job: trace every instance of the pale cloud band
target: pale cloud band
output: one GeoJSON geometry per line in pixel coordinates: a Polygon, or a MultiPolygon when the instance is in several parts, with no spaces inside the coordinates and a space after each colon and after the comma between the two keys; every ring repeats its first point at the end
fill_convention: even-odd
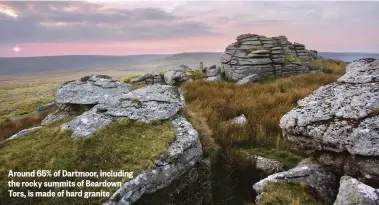
{"type": "Polygon", "coordinates": [[[157,1],[149,2],[141,1],[137,2],[127,1],[98,1],[94,1],[26,2],[15,1],[9,2],[0,2],[0,55],[10,55],[11,49],[15,44],[32,49],[39,46],[47,50],[32,51],[27,49],[17,55],[24,54],[29,50],[33,54],[54,53],[54,47],[49,51],[48,45],[55,45],[66,44],[68,54],[71,47],[74,53],[79,50],[86,54],[86,48],[77,49],[78,46],[87,47],[88,51],[102,54],[104,47],[108,54],[126,54],[133,53],[137,50],[143,53],[151,53],[145,44],[156,48],[164,42],[171,45],[162,48],[161,53],[210,50],[220,51],[234,41],[235,37],[242,33],[255,33],[270,36],[286,35],[290,40],[304,43],[310,48],[326,51],[350,51],[379,52],[379,43],[377,39],[379,35],[379,2],[314,2],[232,1],[219,1],[215,2],[205,1],[198,2],[190,1],[157,1]],[[129,50],[122,52],[127,43],[136,47],[127,46],[129,50]]]}

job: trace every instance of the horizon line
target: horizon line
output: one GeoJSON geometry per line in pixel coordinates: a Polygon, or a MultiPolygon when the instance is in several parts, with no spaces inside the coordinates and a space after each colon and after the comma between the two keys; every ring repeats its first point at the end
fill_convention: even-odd
{"type": "MultiPolygon", "coordinates": [[[[138,54],[127,54],[123,55],[101,54],[74,54],[56,55],[52,55],[32,56],[0,56],[0,58],[24,58],[43,57],[54,57],[73,56],[114,56],[119,57],[134,56],[153,55],[171,55],[184,54],[189,53],[187,54],[194,53],[224,53],[224,51],[212,51],[214,52],[208,51],[198,51],[194,52],[189,52],[169,53],[158,53],[138,54]]],[[[342,51],[316,51],[319,53],[342,53],[361,54],[379,54],[379,50],[378,52],[360,52],[348,51],[350,52],[342,51]]]]}

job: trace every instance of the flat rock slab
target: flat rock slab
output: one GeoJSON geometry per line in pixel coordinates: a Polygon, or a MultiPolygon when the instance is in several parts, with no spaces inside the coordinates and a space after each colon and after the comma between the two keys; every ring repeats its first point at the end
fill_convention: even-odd
{"type": "Polygon", "coordinates": [[[124,95],[119,99],[117,103],[111,104],[99,105],[94,108],[97,109],[99,108],[107,110],[102,114],[108,115],[114,117],[127,117],[134,120],[140,120],[148,122],[154,120],[162,120],[167,119],[171,117],[177,113],[185,104],[184,97],[177,87],[173,86],[165,85],[152,85],[135,90],[129,93],[124,95]]]}
{"type": "Polygon", "coordinates": [[[91,75],[81,78],[80,80],[70,81],[63,84],[57,89],[55,97],[57,104],[78,104],[93,105],[101,103],[105,103],[111,99],[121,95],[129,92],[132,88],[131,86],[122,82],[118,81],[114,79],[109,76],[103,75],[91,75]]]}
{"type": "Polygon", "coordinates": [[[110,123],[113,120],[127,117],[133,120],[141,120],[147,122],[155,120],[165,120],[170,118],[176,114],[185,104],[184,97],[177,87],[173,86],[156,84],[156,85],[146,86],[110,100],[107,103],[99,104],[94,107],[90,110],[75,118],[71,121],[62,125],[61,124],[61,129],[69,129],[73,131],[72,136],[86,136],[90,135],[96,131],[110,123]]]}

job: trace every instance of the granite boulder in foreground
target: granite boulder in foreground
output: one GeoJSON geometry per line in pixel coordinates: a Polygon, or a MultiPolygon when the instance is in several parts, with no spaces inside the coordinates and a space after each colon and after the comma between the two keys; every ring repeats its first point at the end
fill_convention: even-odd
{"type": "Polygon", "coordinates": [[[166,120],[174,116],[180,109],[184,107],[184,97],[177,87],[173,86],[156,84],[156,85],[147,86],[130,92],[125,94],[116,96],[103,103],[98,104],[91,109],[76,117],[71,121],[62,125],[61,124],[61,129],[69,129],[73,131],[72,136],[87,136],[91,134],[110,123],[113,120],[127,117],[133,120],[141,120],[147,122],[155,120],[166,120]]]}
{"type": "MultiPolygon", "coordinates": [[[[92,105],[86,111],[72,120],[61,125],[61,129],[67,129],[72,130],[72,136],[89,136],[110,123],[114,120],[126,118],[148,122],[156,120],[170,120],[175,130],[175,138],[166,151],[156,160],[153,168],[145,170],[123,185],[103,204],[116,205],[128,205],[141,202],[154,201],[157,194],[165,199],[176,204],[193,205],[202,205],[210,189],[210,163],[202,158],[202,147],[197,132],[187,120],[177,113],[185,106],[184,96],[177,86],[155,84],[134,90],[128,85],[104,76],[89,76],[77,81],[73,81],[63,84],[59,89],[57,102],[62,104],[65,109],[61,113],[69,112],[74,107],[78,105],[92,105]]],[[[59,112],[47,118],[45,122],[50,122],[59,117],[59,112]]]]}
{"type": "Polygon", "coordinates": [[[280,121],[280,127],[282,128],[284,137],[290,141],[298,152],[306,156],[313,156],[317,158],[319,162],[328,168],[341,175],[349,175],[374,186],[379,187],[379,60],[373,59],[362,59],[352,63],[347,66],[346,74],[339,78],[337,82],[322,87],[317,90],[311,95],[299,101],[297,107],[282,117],[280,121]]]}

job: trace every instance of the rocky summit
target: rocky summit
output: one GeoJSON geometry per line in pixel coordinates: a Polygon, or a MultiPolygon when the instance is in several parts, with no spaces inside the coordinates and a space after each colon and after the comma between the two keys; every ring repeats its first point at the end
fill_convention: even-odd
{"type": "Polygon", "coordinates": [[[284,36],[275,37],[269,38],[265,36],[254,34],[243,34],[238,36],[235,43],[233,43],[226,47],[225,51],[221,58],[222,69],[225,73],[225,77],[230,80],[240,80],[246,77],[254,74],[258,75],[257,78],[265,78],[275,76],[286,76],[304,73],[309,73],[312,69],[311,63],[305,61],[321,58],[317,55],[317,51],[312,50],[312,51],[306,49],[304,45],[299,43],[292,43],[284,36]]]}
{"type": "Polygon", "coordinates": [[[283,136],[290,141],[298,152],[306,156],[313,156],[317,158],[320,163],[329,168],[334,172],[340,175],[345,174],[356,178],[361,181],[378,187],[379,179],[379,60],[373,59],[362,59],[351,63],[347,67],[346,74],[339,78],[337,82],[322,87],[317,90],[311,95],[299,101],[297,107],[282,117],[280,121],[280,126],[283,131],[283,136]]]}

